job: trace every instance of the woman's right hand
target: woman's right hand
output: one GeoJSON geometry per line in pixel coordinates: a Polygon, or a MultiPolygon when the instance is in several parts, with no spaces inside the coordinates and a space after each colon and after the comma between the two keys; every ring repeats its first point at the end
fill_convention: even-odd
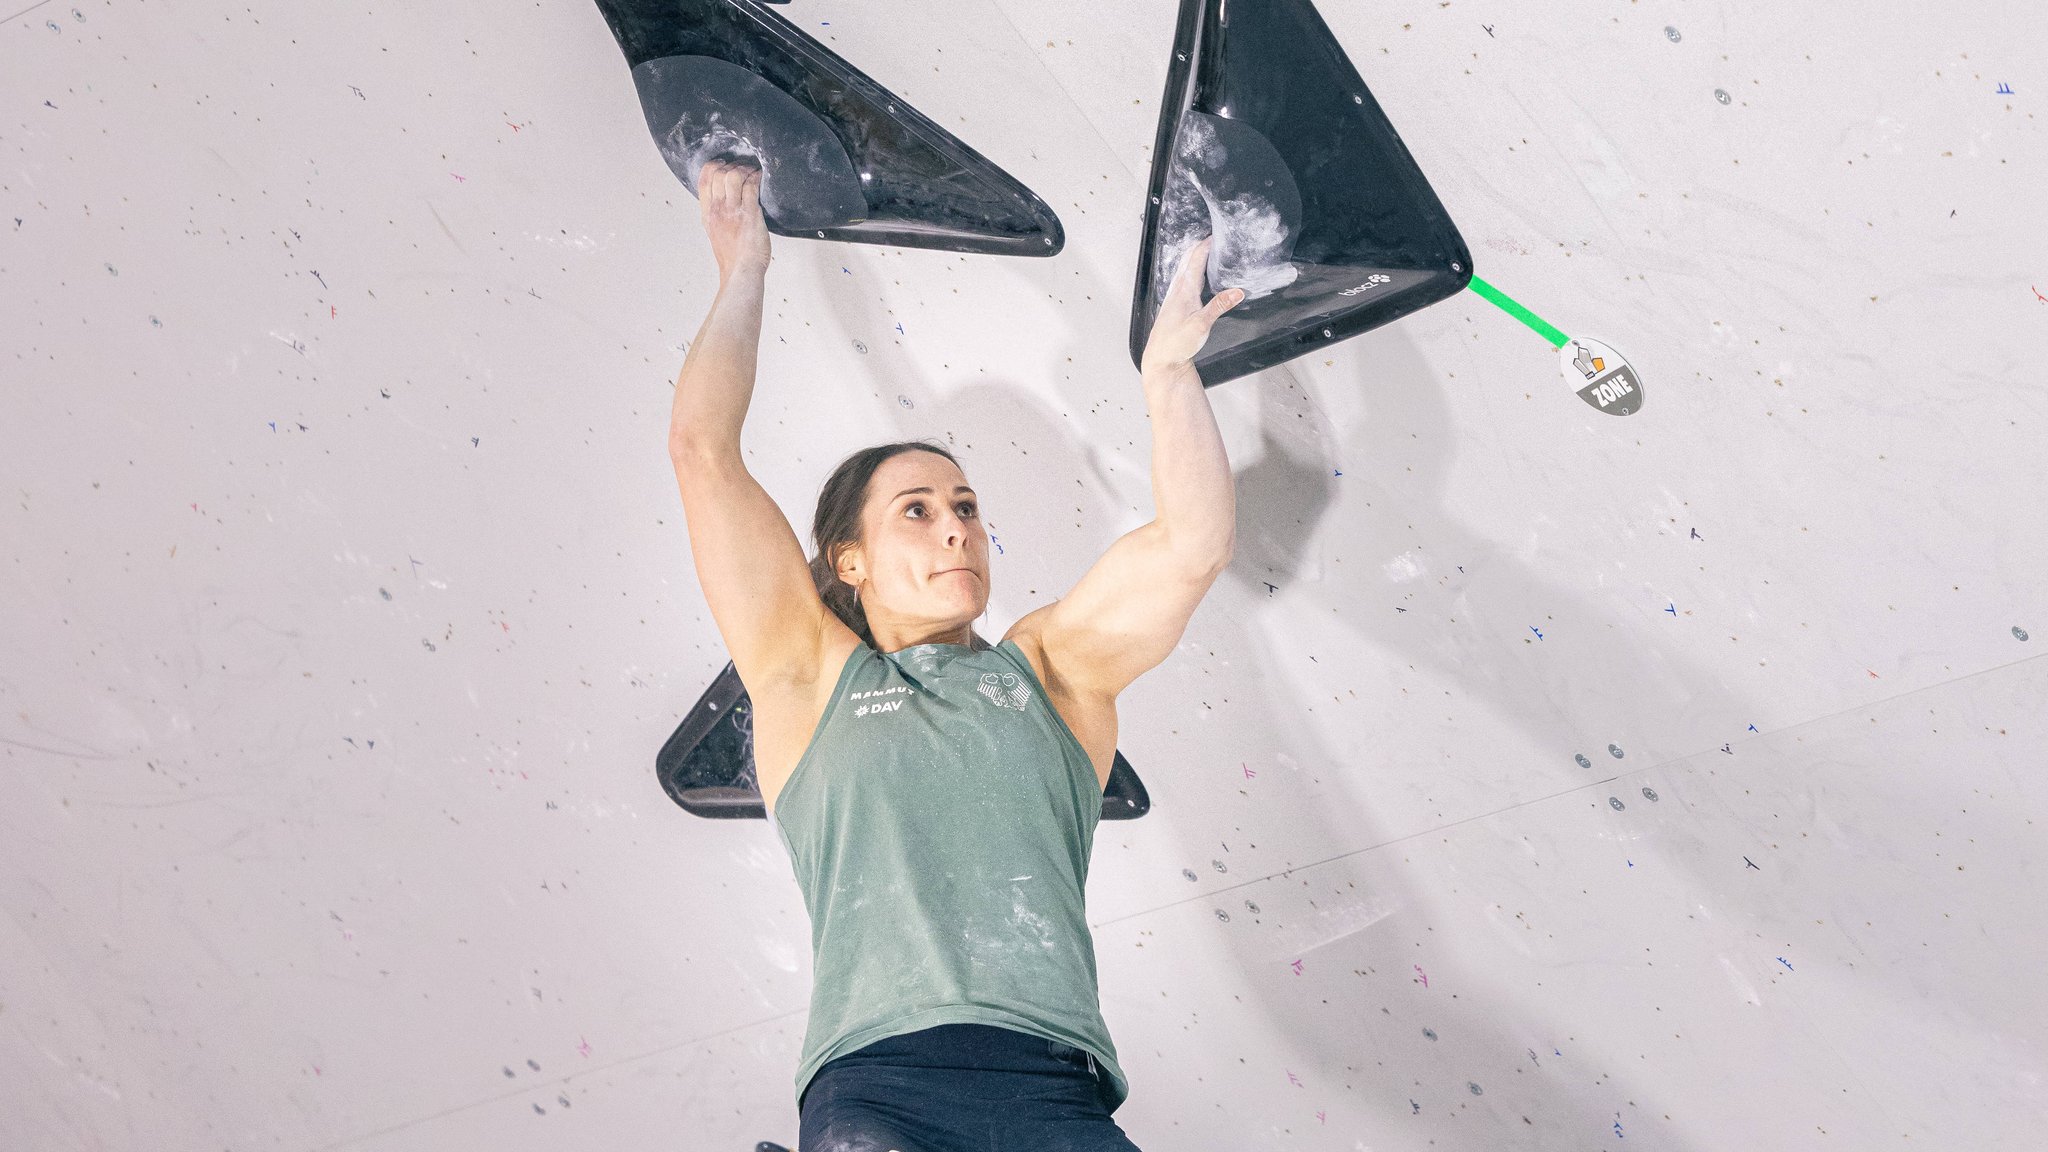
{"type": "Polygon", "coordinates": [[[1245,299],[1247,294],[1242,288],[1227,288],[1215,294],[1205,307],[1201,300],[1209,252],[1214,236],[1203,239],[1183,256],[1156,315],[1141,356],[1141,370],[1148,375],[1156,370],[1168,370],[1191,363],[1205,345],[1216,319],[1245,299]]]}
{"type": "Polygon", "coordinates": [[[703,165],[696,180],[701,218],[718,265],[721,282],[740,270],[765,271],[771,258],[769,236],[758,196],[762,174],[760,168],[722,160],[710,160],[703,165]]]}

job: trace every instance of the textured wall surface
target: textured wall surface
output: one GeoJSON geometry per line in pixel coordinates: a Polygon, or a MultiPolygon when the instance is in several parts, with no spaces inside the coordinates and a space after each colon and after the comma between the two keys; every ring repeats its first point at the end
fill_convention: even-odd
{"type": "MultiPolygon", "coordinates": [[[[1615,419],[1577,400],[1549,344],[1471,292],[1312,356],[1211,390],[1240,494],[1237,554],[1170,659],[1123,695],[1120,740],[1156,807],[1099,831],[1088,895],[1106,1016],[1134,1089],[1116,1118],[1146,1150],[1950,1149],[2028,1146],[2048,1120],[2047,876],[2048,598],[2046,9],[2036,4],[1323,1],[1322,11],[1466,236],[1480,274],[1558,326],[1622,349],[1645,382],[1643,411],[1615,419]]],[[[769,825],[692,819],[656,786],[653,753],[727,657],[696,582],[664,438],[676,371],[716,286],[695,206],[650,142],[624,61],[593,5],[16,0],[0,46],[0,1149],[740,1149],[797,1135],[791,1085],[811,978],[804,904],[769,825]]],[[[1149,424],[1125,342],[1140,212],[1176,6],[1166,0],[796,0],[783,12],[1044,196],[1065,223],[1066,250],[1046,261],[778,240],[747,460],[801,531],[828,468],[867,443],[929,434],[956,448],[999,543],[986,636],[1066,591],[1114,538],[1151,518],[1149,424]]]]}

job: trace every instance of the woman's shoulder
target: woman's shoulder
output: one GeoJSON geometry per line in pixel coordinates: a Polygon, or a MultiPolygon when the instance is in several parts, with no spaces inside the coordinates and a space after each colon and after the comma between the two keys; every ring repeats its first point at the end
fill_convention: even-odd
{"type": "Polygon", "coordinates": [[[828,618],[826,634],[821,640],[816,678],[818,682],[830,687],[843,677],[846,669],[853,661],[853,657],[864,649],[871,652],[872,648],[856,633],[835,618],[828,618]]]}
{"type": "Polygon", "coordinates": [[[998,658],[1012,665],[1019,665],[1029,670],[1041,689],[1049,687],[1049,669],[1038,632],[1033,628],[1024,628],[1024,621],[1020,621],[990,650],[1000,654],[998,658]]]}
{"type": "Polygon", "coordinates": [[[1043,650],[1040,641],[1043,629],[1055,604],[1049,603],[1038,608],[1018,619],[995,646],[999,647],[1006,643],[1026,652],[1038,652],[1043,650]]]}

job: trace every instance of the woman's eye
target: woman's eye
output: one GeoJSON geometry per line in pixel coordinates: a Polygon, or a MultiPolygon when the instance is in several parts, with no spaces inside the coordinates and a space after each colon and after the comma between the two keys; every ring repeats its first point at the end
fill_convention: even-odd
{"type": "MultiPolygon", "coordinates": [[[[956,507],[963,510],[963,518],[971,518],[975,515],[976,507],[972,502],[963,502],[956,507]]],[[[906,508],[906,513],[913,509],[922,513],[925,509],[924,503],[919,501],[909,503],[906,508]]]]}

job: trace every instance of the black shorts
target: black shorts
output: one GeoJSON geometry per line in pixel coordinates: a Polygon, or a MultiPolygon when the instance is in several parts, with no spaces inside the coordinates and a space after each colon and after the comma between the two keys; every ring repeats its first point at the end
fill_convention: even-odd
{"type": "Polygon", "coordinates": [[[808,1083],[800,1103],[799,1152],[1139,1152],[1106,1107],[1107,1076],[1085,1051],[1021,1031],[980,1024],[948,1024],[887,1038],[826,1062],[808,1083]]]}

